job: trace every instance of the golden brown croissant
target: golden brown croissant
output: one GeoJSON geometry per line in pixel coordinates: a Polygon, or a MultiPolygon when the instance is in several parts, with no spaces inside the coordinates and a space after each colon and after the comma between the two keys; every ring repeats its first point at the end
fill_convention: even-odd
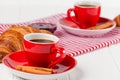
{"type": "Polygon", "coordinates": [[[119,15],[115,17],[114,21],[115,21],[118,27],[120,27],[120,13],[119,15]]]}
{"type": "Polygon", "coordinates": [[[18,26],[15,25],[11,26],[11,27],[1,34],[0,39],[0,61],[1,63],[2,58],[6,55],[12,52],[19,51],[23,50],[24,49],[23,47],[22,40],[23,42],[23,37],[25,34],[32,33],[45,33],[52,34],[52,33],[46,30],[40,30],[32,27],[26,26],[18,26]]]}

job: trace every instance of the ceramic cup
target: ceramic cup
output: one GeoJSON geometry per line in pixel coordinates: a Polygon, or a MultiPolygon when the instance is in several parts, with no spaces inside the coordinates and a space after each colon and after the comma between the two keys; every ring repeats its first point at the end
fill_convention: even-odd
{"type": "Polygon", "coordinates": [[[24,48],[26,53],[25,53],[27,58],[30,65],[44,67],[49,67],[53,66],[58,63],[59,63],[64,59],[66,55],[64,53],[64,49],[57,46],[57,44],[59,40],[59,38],[55,36],[50,34],[40,33],[29,33],[31,34],[26,34],[24,37],[24,43],[23,41],[24,45],[24,48]]]}
{"type": "Polygon", "coordinates": [[[101,7],[99,2],[91,1],[80,1],[82,2],[77,2],[74,6],[74,8],[72,8],[68,9],[67,13],[67,17],[74,22],[80,26],[80,28],[84,29],[89,27],[94,26],[96,25],[99,19],[100,15],[101,7]],[[71,12],[73,12],[75,15],[75,19],[71,16],[71,12]]]}

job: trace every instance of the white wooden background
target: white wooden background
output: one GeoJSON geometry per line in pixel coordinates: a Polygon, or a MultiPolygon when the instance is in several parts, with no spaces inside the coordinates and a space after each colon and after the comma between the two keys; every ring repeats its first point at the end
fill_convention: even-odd
{"type": "MultiPolygon", "coordinates": [[[[0,0],[0,23],[11,23],[22,22],[36,19],[40,17],[44,17],[58,13],[66,13],[66,12],[68,8],[73,7],[73,4],[78,1],[81,1],[79,0],[0,0]]],[[[102,9],[101,14],[101,16],[104,16],[108,17],[108,16],[112,18],[116,15],[117,15],[118,11],[120,14],[120,0],[97,0],[101,2],[102,9]],[[111,13],[114,15],[110,16],[110,14],[111,13]],[[108,11],[106,10],[107,8],[108,10],[108,11]]]]}

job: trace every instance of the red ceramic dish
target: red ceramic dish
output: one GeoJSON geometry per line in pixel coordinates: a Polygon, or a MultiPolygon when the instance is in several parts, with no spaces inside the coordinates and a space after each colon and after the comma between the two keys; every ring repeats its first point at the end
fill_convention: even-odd
{"type": "Polygon", "coordinates": [[[57,77],[54,76],[62,76],[69,73],[73,71],[76,66],[76,60],[72,57],[68,55],[66,57],[61,63],[57,64],[56,65],[53,69],[55,71],[57,71],[57,74],[44,75],[36,74],[28,73],[16,70],[15,67],[18,65],[28,65],[29,67],[29,64],[25,56],[25,52],[23,51],[19,51],[21,52],[15,52],[8,55],[4,57],[2,61],[3,63],[6,67],[7,68],[11,71],[11,73],[19,77],[21,77],[27,79],[36,79],[34,80],[39,79],[43,79],[44,80],[45,79],[46,80],[50,78],[52,79],[57,77]]]}

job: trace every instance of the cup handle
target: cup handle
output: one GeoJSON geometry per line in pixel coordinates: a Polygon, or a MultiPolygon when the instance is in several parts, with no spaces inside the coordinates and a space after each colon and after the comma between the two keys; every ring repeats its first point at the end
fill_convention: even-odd
{"type": "Polygon", "coordinates": [[[64,48],[58,47],[57,48],[53,48],[52,50],[53,54],[55,53],[59,54],[59,57],[58,57],[47,66],[50,68],[57,64],[58,63],[62,62],[63,60],[66,56],[66,54],[64,54],[64,48]]]}
{"type": "Polygon", "coordinates": [[[79,25],[79,23],[75,20],[72,18],[71,13],[72,12],[74,12],[75,15],[75,11],[74,8],[71,8],[67,10],[67,15],[68,19],[69,19],[75,23],[75,24],[79,25]]]}

